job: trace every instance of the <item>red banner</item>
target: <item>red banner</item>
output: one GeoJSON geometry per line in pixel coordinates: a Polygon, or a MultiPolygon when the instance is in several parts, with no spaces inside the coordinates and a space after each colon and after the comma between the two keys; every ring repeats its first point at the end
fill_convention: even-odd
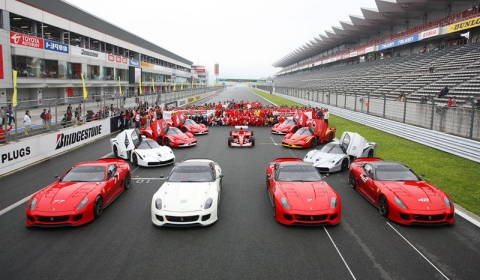
{"type": "Polygon", "coordinates": [[[43,49],[44,47],[44,42],[42,38],[40,38],[23,34],[15,32],[10,31],[10,43],[13,44],[25,46],[34,48],[43,49]]]}
{"type": "Polygon", "coordinates": [[[0,79],[4,79],[4,75],[3,58],[3,47],[4,46],[0,45],[0,79]]]}

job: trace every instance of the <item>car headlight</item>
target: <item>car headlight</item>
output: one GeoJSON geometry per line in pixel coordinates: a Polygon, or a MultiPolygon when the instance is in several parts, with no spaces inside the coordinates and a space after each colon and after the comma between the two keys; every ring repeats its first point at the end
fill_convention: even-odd
{"type": "Polygon", "coordinates": [[[30,203],[29,207],[31,211],[32,210],[35,208],[37,202],[37,198],[34,198],[30,203]]]}
{"type": "Polygon", "coordinates": [[[330,204],[332,209],[337,207],[337,198],[335,197],[331,197],[331,199],[330,204]]]}
{"type": "Polygon", "coordinates": [[[402,201],[397,197],[395,195],[394,199],[395,203],[400,207],[402,208],[406,208],[406,207],[402,201]]]}
{"type": "Polygon", "coordinates": [[[88,201],[88,199],[86,196],[78,205],[76,209],[76,210],[80,210],[80,209],[84,208],[88,201]]]}
{"type": "Polygon", "coordinates": [[[449,198],[445,196],[444,199],[445,203],[448,208],[451,208],[452,207],[452,203],[450,199],[449,198]]]}
{"type": "Polygon", "coordinates": [[[290,208],[287,200],[285,197],[282,197],[280,200],[280,201],[282,205],[285,209],[289,209],[290,208]]]}
{"type": "Polygon", "coordinates": [[[158,197],[155,201],[155,205],[156,209],[161,210],[162,210],[162,200],[159,198],[158,197]]]}
{"type": "Polygon", "coordinates": [[[204,209],[208,209],[212,206],[213,200],[212,198],[207,198],[207,200],[205,202],[204,209]]]}

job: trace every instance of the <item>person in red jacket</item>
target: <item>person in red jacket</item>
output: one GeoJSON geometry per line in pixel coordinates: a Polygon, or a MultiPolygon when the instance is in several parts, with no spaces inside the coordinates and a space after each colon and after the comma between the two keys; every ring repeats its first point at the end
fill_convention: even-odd
{"type": "Polygon", "coordinates": [[[6,141],[6,132],[10,131],[12,129],[13,125],[11,124],[7,129],[7,131],[5,131],[4,126],[0,126],[0,143],[2,143],[6,141]]]}

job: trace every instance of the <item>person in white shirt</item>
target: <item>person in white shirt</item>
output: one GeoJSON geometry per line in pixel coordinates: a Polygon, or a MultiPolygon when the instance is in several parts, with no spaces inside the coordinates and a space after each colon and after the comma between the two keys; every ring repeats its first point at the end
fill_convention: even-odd
{"type": "Polygon", "coordinates": [[[25,128],[24,131],[25,135],[28,135],[30,131],[31,119],[30,115],[29,114],[29,110],[26,110],[26,112],[24,118],[24,124],[25,128]]]}

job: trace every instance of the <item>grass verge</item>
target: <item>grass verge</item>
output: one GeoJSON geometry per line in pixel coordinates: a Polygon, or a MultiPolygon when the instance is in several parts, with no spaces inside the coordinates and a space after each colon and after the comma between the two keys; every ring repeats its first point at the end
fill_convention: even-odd
{"type": "MultiPolygon", "coordinates": [[[[407,165],[419,174],[425,174],[424,179],[448,193],[455,203],[456,203],[480,217],[480,179],[479,164],[473,161],[466,159],[411,141],[381,131],[371,127],[354,122],[332,115],[330,115],[329,122],[330,126],[337,128],[337,138],[345,131],[351,131],[359,133],[369,141],[373,141],[377,143],[377,156],[383,159],[397,161],[401,162],[407,165]]],[[[273,95],[268,94],[258,90],[252,89],[252,91],[266,99],[278,105],[287,104],[285,105],[303,107],[304,105],[273,95]]]]}

